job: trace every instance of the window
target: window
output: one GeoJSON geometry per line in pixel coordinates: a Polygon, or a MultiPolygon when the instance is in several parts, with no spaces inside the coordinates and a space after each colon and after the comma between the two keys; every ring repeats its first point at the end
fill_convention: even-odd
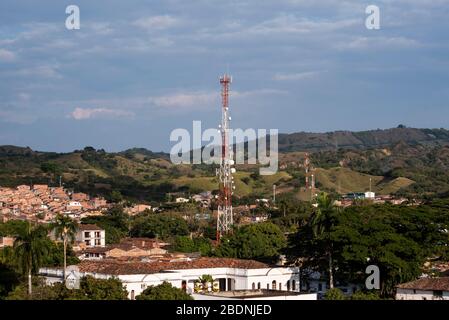
{"type": "Polygon", "coordinates": [[[90,240],[85,240],[85,244],[88,246],[90,246],[90,240]]]}
{"type": "Polygon", "coordinates": [[[294,280],[292,280],[292,290],[295,291],[296,291],[296,281],[294,280]]]}
{"type": "Polygon", "coordinates": [[[257,287],[260,291],[261,287],[261,283],[259,281],[257,287]]]}
{"type": "Polygon", "coordinates": [[[95,244],[96,246],[100,246],[101,244],[101,240],[99,239],[95,239],[95,244]]]}
{"type": "Polygon", "coordinates": [[[286,285],[287,287],[287,291],[290,291],[290,281],[287,281],[286,285]]]}
{"type": "Polygon", "coordinates": [[[269,284],[268,282],[266,286],[267,288],[268,291],[270,289],[269,284]]]}
{"type": "Polygon", "coordinates": [[[182,290],[185,292],[187,292],[187,281],[183,280],[182,282],[182,286],[181,284],[182,287],[182,290]]]}
{"type": "Polygon", "coordinates": [[[84,232],[84,237],[86,238],[90,238],[90,232],[84,232]]]}
{"type": "Polygon", "coordinates": [[[96,238],[100,238],[101,236],[100,237],[100,232],[95,232],[95,236],[96,238]]]}
{"type": "Polygon", "coordinates": [[[255,283],[253,281],[252,286],[252,290],[255,290],[256,286],[255,288],[255,283]]]}
{"type": "Polygon", "coordinates": [[[279,283],[279,291],[283,290],[282,289],[282,283],[279,283]]]}
{"type": "Polygon", "coordinates": [[[276,290],[277,284],[275,280],[273,280],[272,283],[272,290],[276,290]]]}
{"type": "Polygon", "coordinates": [[[135,291],[133,290],[131,290],[131,300],[135,300],[135,291]]]}

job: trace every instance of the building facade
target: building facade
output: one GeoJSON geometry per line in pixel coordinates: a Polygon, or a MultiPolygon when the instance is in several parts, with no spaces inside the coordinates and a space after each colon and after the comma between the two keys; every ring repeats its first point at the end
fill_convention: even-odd
{"type": "MultiPolygon", "coordinates": [[[[191,295],[195,290],[195,284],[202,275],[210,275],[217,284],[218,291],[250,290],[266,289],[275,291],[300,292],[299,273],[299,267],[274,267],[256,261],[225,258],[197,258],[195,259],[182,259],[166,261],[159,260],[144,262],[116,261],[116,260],[84,261],[79,264],[78,278],[89,275],[104,279],[115,277],[121,280],[129,294],[129,298],[133,299],[148,287],[158,285],[167,282],[191,295]]],[[[47,278],[47,284],[62,281],[62,270],[51,268],[40,268],[40,274],[47,278]]]]}
{"type": "Polygon", "coordinates": [[[396,289],[396,300],[449,300],[449,277],[441,277],[439,278],[424,278],[414,281],[398,285],[396,289]]]}
{"type": "Polygon", "coordinates": [[[95,225],[81,224],[77,232],[76,237],[76,242],[83,244],[83,246],[88,247],[104,247],[106,243],[105,242],[105,230],[102,229],[95,225]]]}

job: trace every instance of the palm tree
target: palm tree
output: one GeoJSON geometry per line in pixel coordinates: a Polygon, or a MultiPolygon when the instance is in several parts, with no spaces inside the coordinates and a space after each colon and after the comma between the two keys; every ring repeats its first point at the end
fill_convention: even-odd
{"type": "Polygon", "coordinates": [[[334,201],[325,193],[320,193],[316,199],[316,209],[311,219],[311,225],[314,237],[316,239],[324,241],[325,248],[326,254],[328,261],[329,285],[330,289],[334,288],[333,264],[333,245],[331,241],[330,236],[331,229],[334,223],[334,214],[336,210],[334,206],[334,201]]]}
{"type": "Polygon", "coordinates": [[[203,290],[206,291],[208,290],[208,283],[209,283],[213,284],[214,280],[212,276],[210,275],[202,275],[198,280],[202,285],[203,286],[203,290]]]}
{"type": "Polygon", "coordinates": [[[67,257],[67,246],[69,242],[71,243],[74,241],[78,226],[76,222],[70,218],[66,216],[60,214],[56,216],[54,221],[51,226],[54,231],[57,238],[62,238],[63,242],[64,256],[63,276],[64,282],[66,277],[67,257]]]}
{"type": "Polygon", "coordinates": [[[14,252],[20,271],[28,275],[28,293],[30,297],[32,293],[32,273],[38,271],[43,262],[44,257],[49,253],[49,243],[47,235],[47,229],[41,226],[32,228],[30,223],[28,223],[27,231],[17,236],[14,242],[14,252]]]}

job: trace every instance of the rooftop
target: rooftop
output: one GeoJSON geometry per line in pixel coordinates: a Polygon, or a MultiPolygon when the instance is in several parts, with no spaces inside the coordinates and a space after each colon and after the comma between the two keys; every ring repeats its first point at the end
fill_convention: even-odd
{"type": "Polygon", "coordinates": [[[424,278],[398,285],[397,288],[404,289],[412,289],[428,291],[434,290],[439,291],[449,291],[449,277],[441,277],[439,278],[424,278]]]}
{"type": "Polygon", "coordinates": [[[89,272],[102,274],[115,275],[146,274],[158,273],[170,270],[193,269],[220,268],[260,269],[265,268],[269,268],[270,266],[266,264],[252,260],[244,260],[228,258],[211,258],[201,257],[203,258],[191,259],[180,259],[166,260],[158,259],[154,261],[144,262],[112,260],[92,261],[83,261],[78,265],[80,272],[89,272]]]}
{"type": "Polygon", "coordinates": [[[79,226],[79,230],[84,231],[92,231],[103,230],[103,229],[95,225],[91,224],[80,224],[79,226]]]}

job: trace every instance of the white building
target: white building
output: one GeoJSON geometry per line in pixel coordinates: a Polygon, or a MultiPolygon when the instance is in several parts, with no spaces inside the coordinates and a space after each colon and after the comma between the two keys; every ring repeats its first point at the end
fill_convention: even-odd
{"type": "Polygon", "coordinates": [[[396,300],[449,300],[449,277],[441,277],[439,278],[422,278],[415,281],[410,282],[398,285],[396,289],[396,300]]]}
{"type": "Polygon", "coordinates": [[[80,243],[84,243],[85,247],[105,247],[105,230],[102,229],[95,225],[85,224],[80,224],[75,238],[76,242],[80,243]]]}
{"type": "Polygon", "coordinates": [[[186,198],[180,197],[179,197],[175,199],[175,202],[178,203],[188,203],[190,200],[186,198]]]}
{"type": "MultiPolygon", "coordinates": [[[[274,267],[257,261],[226,258],[209,258],[203,257],[194,259],[189,258],[168,260],[160,259],[149,260],[148,262],[126,262],[115,260],[91,261],[83,261],[78,265],[80,278],[89,275],[99,278],[105,278],[116,277],[121,280],[129,293],[129,298],[133,299],[149,286],[162,284],[165,280],[174,286],[182,289],[191,294],[194,292],[195,284],[202,275],[211,275],[217,283],[217,287],[221,291],[248,290],[256,290],[263,289],[299,293],[300,289],[299,278],[299,267],[274,267]]],[[[40,274],[46,277],[48,283],[61,282],[62,270],[51,268],[40,268],[40,274]]]]}
{"type": "Polygon", "coordinates": [[[371,200],[375,199],[375,193],[370,191],[369,192],[365,192],[365,199],[373,199],[371,200]]]}
{"type": "Polygon", "coordinates": [[[241,290],[229,291],[214,293],[210,293],[202,294],[195,293],[191,296],[196,300],[262,300],[317,300],[317,293],[301,293],[297,292],[279,291],[262,289],[260,290],[241,290]]]}

